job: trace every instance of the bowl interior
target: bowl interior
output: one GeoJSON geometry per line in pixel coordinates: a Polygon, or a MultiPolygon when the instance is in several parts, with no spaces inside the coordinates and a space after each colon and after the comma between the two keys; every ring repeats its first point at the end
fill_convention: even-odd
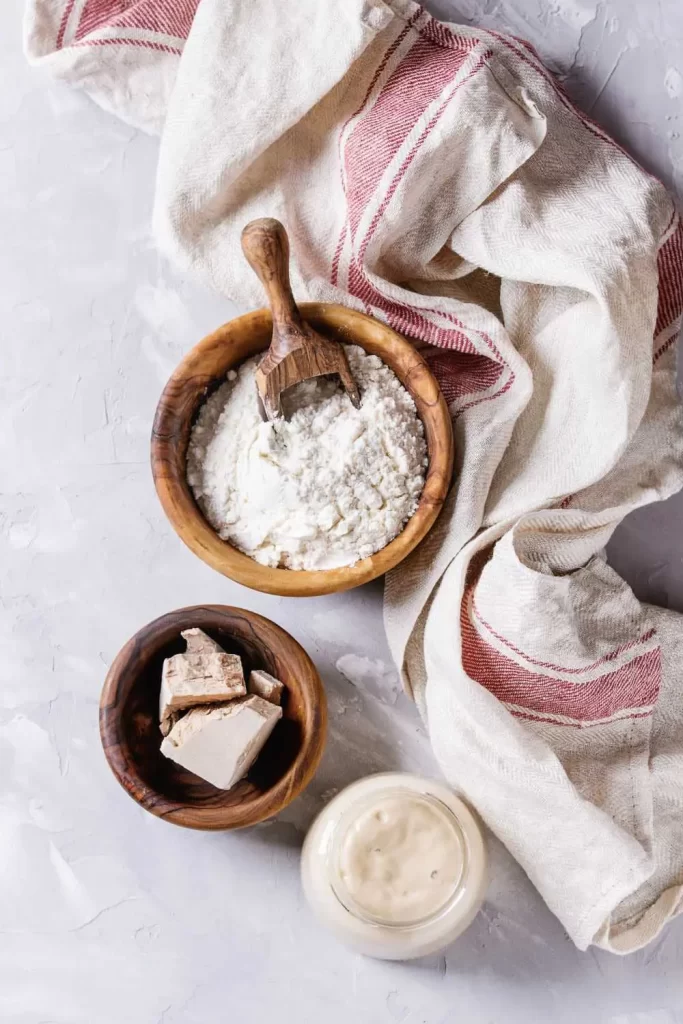
{"type": "Polygon", "coordinates": [[[286,632],[262,617],[237,609],[210,606],[173,612],[144,628],[120,652],[107,677],[101,703],[101,730],[106,756],[118,780],[139,803],[161,817],[195,828],[232,828],[254,823],[280,810],[309,781],[322,751],[325,728],[325,699],[318,673],[301,647],[286,632]],[[241,656],[246,677],[252,669],[264,669],[286,684],[282,716],[249,773],[229,791],[220,790],[163,756],[160,751],[159,696],[163,659],[186,649],[179,630],[199,626],[228,652],[241,656]]]}
{"type": "Polygon", "coordinates": [[[323,335],[348,344],[357,344],[389,365],[413,398],[425,430],[429,459],[425,485],[416,511],[396,539],[374,555],[345,568],[315,571],[275,569],[261,565],[221,539],[204,517],[186,481],[186,456],[191,428],[203,401],[224,379],[227,371],[269,346],[273,323],[268,310],[259,310],[228,322],[193,348],[174,373],[163,392],[157,409],[152,438],[152,465],[157,491],[167,516],[181,538],[203,560],[232,579],[254,589],[285,596],[310,596],[348,589],[378,577],[399,563],[424,538],[439,514],[450,485],[453,466],[453,440],[451,420],[445,400],[429,368],[414,347],[379,321],[346,307],[329,304],[307,303],[300,305],[303,316],[323,335]]]}

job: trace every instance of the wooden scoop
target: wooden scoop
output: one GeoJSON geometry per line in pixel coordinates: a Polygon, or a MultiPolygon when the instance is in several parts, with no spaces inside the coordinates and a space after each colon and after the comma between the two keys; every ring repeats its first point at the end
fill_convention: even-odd
{"type": "Polygon", "coordinates": [[[292,294],[289,277],[289,242],[284,226],[276,219],[264,218],[252,221],[244,228],[241,238],[243,251],[250,265],[262,283],[272,312],[273,330],[270,347],[259,363],[256,373],[256,382],[266,415],[270,421],[282,413],[281,396],[285,390],[305,380],[328,374],[337,374],[354,407],[358,408],[360,404],[359,390],[350,370],[342,344],[324,338],[316,332],[302,319],[292,294]]]}

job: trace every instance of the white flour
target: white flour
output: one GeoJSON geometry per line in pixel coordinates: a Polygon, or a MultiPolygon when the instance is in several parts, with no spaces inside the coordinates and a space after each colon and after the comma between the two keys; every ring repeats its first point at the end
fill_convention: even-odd
{"type": "Polygon", "coordinates": [[[285,406],[289,418],[266,424],[260,418],[255,379],[255,359],[242,365],[235,380],[228,380],[205,403],[192,430],[188,452],[188,481],[204,514],[219,535],[262,564],[297,569],[326,569],[349,565],[380,550],[399,533],[416,508],[424,483],[428,455],[422,426],[413,401],[394,374],[380,359],[355,346],[345,346],[348,360],[363,397],[358,411],[335,381],[320,379],[300,385],[285,406]]]}

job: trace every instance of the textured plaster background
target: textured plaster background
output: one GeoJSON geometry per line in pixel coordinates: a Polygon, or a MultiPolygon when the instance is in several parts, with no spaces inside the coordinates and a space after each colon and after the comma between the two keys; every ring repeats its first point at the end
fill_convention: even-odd
{"type": "MultiPolygon", "coordinates": [[[[249,1024],[271,1020],[421,1024],[548,1021],[612,1024],[674,1024],[683,1021],[683,921],[673,924],[651,948],[624,961],[602,952],[577,953],[512,859],[492,840],[492,883],[484,911],[446,955],[408,965],[375,963],[345,951],[315,925],[298,886],[298,852],[304,829],[320,804],[347,781],[381,768],[436,770],[415,712],[398,688],[383,639],[379,584],[339,597],[290,602],[250,593],[217,576],[187,551],[170,531],[155,499],[148,464],[148,440],[155,403],[169,372],[194,341],[236,312],[229,304],[173,273],[156,253],[148,231],[158,143],[99,111],[87,99],[27,68],[20,51],[21,0],[5,0],[0,10],[0,892],[0,1021],[16,1024],[201,1024],[221,1020],[249,1024]],[[277,822],[241,835],[206,835],[173,828],[148,816],[118,789],[103,760],[97,730],[97,702],[103,675],[119,647],[142,623],[175,606],[208,601],[243,604],[276,619],[306,646],[326,678],[331,710],[330,740],[322,769],[308,792],[277,822]]],[[[683,198],[683,8],[678,0],[500,0],[432,0],[433,13],[511,31],[531,39],[582,105],[683,198]]],[[[611,559],[641,596],[683,611],[683,496],[631,516],[611,543],[611,559]]]]}

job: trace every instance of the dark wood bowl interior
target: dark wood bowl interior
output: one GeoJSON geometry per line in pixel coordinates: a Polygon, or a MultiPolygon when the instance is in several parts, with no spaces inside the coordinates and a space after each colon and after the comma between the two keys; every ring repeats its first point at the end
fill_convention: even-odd
{"type": "Polygon", "coordinates": [[[198,606],[172,611],[142,628],[119,652],[106,677],[100,704],[100,731],[106,758],[120,784],[146,810],[173,823],[197,829],[232,829],[254,824],[280,812],[309,782],[323,753],[326,725],[326,702],[321,680],[308,655],[292,637],[270,620],[245,610],[223,606],[198,606]],[[161,755],[158,705],[163,659],[186,649],[179,631],[195,626],[202,629],[227,651],[241,656],[246,676],[251,669],[264,669],[281,680],[286,686],[283,715],[246,778],[228,791],[222,791],[161,755]]]}

